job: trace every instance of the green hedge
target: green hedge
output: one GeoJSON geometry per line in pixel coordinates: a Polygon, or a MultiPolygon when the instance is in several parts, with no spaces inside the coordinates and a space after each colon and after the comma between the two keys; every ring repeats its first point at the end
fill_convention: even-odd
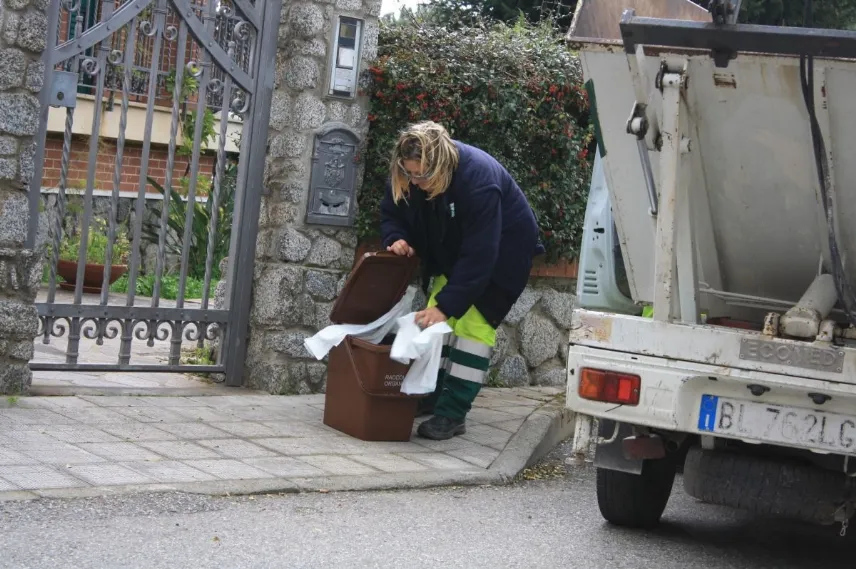
{"type": "Polygon", "coordinates": [[[358,224],[361,238],[377,237],[379,224],[379,205],[388,175],[388,157],[400,129],[412,122],[429,119],[444,124],[455,138],[482,149],[496,157],[515,177],[537,214],[549,260],[574,258],[578,250],[591,168],[590,148],[593,138],[588,122],[588,99],[582,84],[579,62],[548,26],[533,27],[522,23],[512,27],[501,24],[451,31],[417,22],[401,24],[381,24],[378,59],[368,72],[367,91],[371,98],[370,125],[365,157],[366,173],[359,200],[360,209],[358,224]]]}

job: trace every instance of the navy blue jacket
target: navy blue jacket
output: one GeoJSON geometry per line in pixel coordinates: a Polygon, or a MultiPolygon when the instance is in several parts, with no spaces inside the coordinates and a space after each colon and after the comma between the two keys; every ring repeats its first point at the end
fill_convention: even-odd
{"type": "Polygon", "coordinates": [[[434,200],[427,200],[427,194],[415,186],[411,186],[409,196],[395,205],[389,182],[381,207],[381,231],[384,248],[403,238],[415,249],[422,262],[423,287],[427,287],[429,277],[444,274],[449,282],[437,296],[438,308],[449,318],[461,318],[471,306],[475,306],[492,326],[498,327],[524,290],[531,271],[533,258],[545,251],[539,240],[536,217],[520,188],[505,168],[484,151],[456,141],[460,156],[459,164],[446,192],[434,200]]]}

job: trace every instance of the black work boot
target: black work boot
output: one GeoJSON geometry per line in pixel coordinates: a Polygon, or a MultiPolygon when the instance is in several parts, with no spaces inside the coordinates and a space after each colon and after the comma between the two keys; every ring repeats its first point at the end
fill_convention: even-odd
{"type": "Polygon", "coordinates": [[[465,420],[461,419],[454,419],[442,416],[434,416],[434,417],[422,423],[417,430],[418,435],[425,438],[435,440],[447,440],[457,435],[466,434],[465,420]]]}

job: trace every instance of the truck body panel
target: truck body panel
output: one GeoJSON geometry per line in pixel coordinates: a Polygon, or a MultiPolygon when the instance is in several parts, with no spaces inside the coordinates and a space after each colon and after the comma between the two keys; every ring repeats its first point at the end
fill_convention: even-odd
{"type": "MultiPolygon", "coordinates": [[[[693,145],[684,172],[693,206],[691,223],[695,229],[701,291],[709,290],[796,303],[817,273],[820,262],[828,256],[825,219],[820,199],[807,114],[799,83],[799,57],[742,53],[725,68],[717,68],[708,51],[653,47],[645,49],[645,73],[653,80],[665,57],[686,59],[688,81],[684,101],[686,128],[693,145]]],[[[593,82],[606,179],[634,302],[654,302],[654,264],[656,217],[644,214],[650,209],[635,139],[627,133],[626,122],[636,99],[626,52],[614,39],[579,37],[580,30],[572,29],[568,40],[579,52],[585,79],[593,82]]],[[[818,118],[830,157],[831,175],[839,221],[856,216],[856,195],[850,182],[856,178],[856,162],[848,158],[849,150],[856,142],[856,97],[856,60],[815,59],[818,118]]],[[[856,255],[856,225],[839,223],[839,244],[845,257],[856,255]]],[[[654,180],[659,188],[661,174],[657,152],[649,152],[654,180]]],[[[652,104],[660,113],[661,97],[651,80],[652,104]]],[[[615,12],[628,3],[596,2],[599,6],[611,6],[615,12]]],[[[847,277],[856,280],[856,264],[850,264],[847,277]]]]}

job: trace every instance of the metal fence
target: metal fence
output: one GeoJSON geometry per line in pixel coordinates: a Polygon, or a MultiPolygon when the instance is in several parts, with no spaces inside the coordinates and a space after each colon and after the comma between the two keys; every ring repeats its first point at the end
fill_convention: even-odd
{"type": "Polygon", "coordinates": [[[32,370],[103,370],[223,372],[229,385],[240,385],[247,329],[270,100],[275,47],[281,2],[274,0],[64,0],[50,2],[40,138],[30,196],[30,247],[44,246],[46,262],[44,293],[37,303],[42,341],[46,344],[65,337],[64,361],[31,361],[32,370]],[[39,234],[40,193],[50,113],[63,113],[65,121],[55,215],[46,236],[39,234]],[[86,148],[86,180],[76,228],[63,230],[69,206],[69,167],[79,146],[86,148]],[[101,143],[107,139],[114,154],[109,211],[100,217],[93,207],[101,143]],[[121,182],[130,170],[138,181],[130,223],[123,227],[117,221],[121,182]],[[81,342],[118,342],[116,361],[83,361],[81,342]],[[214,360],[189,364],[182,357],[182,347],[199,347],[208,341],[218,346],[214,360]],[[156,123],[168,115],[168,144],[163,148],[152,142],[156,123]],[[172,258],[178,290],[168,302],[164,297],[164,282],[172,258]],[[163,179],[152,179],[152,152],[167,153],[163,179]],[[188,300],[189,275],[196,273],[202,282],[201,299],[188,300]],[[142,133],[129,131],[129,112],[144,109],[142,133]],[[143,266],[140,252],[147,242],[156,249],[154,268],[143,266]],[[130,167],[126,149],[139,146],[139,175],[130,167]],[[186,154],[187,172],[182,180],[175,172],[177,154],[186,154]],[[219,276],[223,281],[222,301],[214,308],[211,298],[219,276]],[[231,260],[224,275],[218,275],[218,262],[227,252],[231,260]],[[154,285],[144,298],[137,291],[144,277],[154,285]],[[229,156],[226,143],[236,134],[237,151],[229,156]],[[124,291],[117,295],[117,273],[123,273],[124,291]],[[153,191],[162,191],[162,200],[147,200],[153,191]],[[203,171],[201,156],[208,156],[208,171],[203,171]],[[207,193],[202,204],[196,197],[207,193]]]}

